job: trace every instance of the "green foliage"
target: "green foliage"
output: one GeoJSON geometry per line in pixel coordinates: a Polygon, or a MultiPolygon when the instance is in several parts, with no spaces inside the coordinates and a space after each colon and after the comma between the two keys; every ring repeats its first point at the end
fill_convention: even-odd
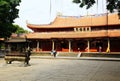
{"type": "Polygon", "coordinates": [[[115,9],[118,10],[118,11],[120,15],[120,0],[108,0],[107,5],[107,9],[111,12],[113,12],[115,9]]]}
{"type": "Polygon", "coordinates": [[[30,31],[25,30],[21,27],[18,25],[14,25],[14,26],[16,29],[15,33],[18,34],[24,33],[28,33],[30,31]]]}
{"type": "Polygon", "coordinates": [[[12,33],[16,31],[16,28],[12,25],[14,24],[8,23],[4,23],[0,24],[0,38],[3,38],[1,37],[5,38],[9,37],[11,34],[12,33]]]}
{"type": "Polygon", "coordinates": [[[73,3],[81,3],[81,1],[79,0],[73,0],[73,3]]]}
{"type": "MultiPolygon", "coordinates": [[[[113,10],[117,10],[118,12],[119,17],[120,15],[120,0],[107,0],[107,4],[106,7],[107,5],[107,10],[111,12],[111,13],[115,11],[113,10]]],[[[86,8],[89,9],[93,4],[94,6],[95,0],[73,0],[73,4],[74,3],[80,4],[80,7],[84,7],[86,4],[86,8]]]]}
{"type": "Polygon", "coordinates": [[[80,4],[80,7],[84,7],[86,4],[86,8],[89,9],[95,2],[95,0],[73,0],[74,3],[80,4]]]}
{"type": "Polygon", "coordinates": [[[13,24],[11,24],[15,21],[13,20],[18,17],[18,13],[19,11],[16,7],[20,5],[18,4],[22,1],[20,0],[0,0],[0,37],[4,37],[5,38],[10,36],[11,34],[11,33],[16,31],[16,27],[15,29],[13,24]]]}

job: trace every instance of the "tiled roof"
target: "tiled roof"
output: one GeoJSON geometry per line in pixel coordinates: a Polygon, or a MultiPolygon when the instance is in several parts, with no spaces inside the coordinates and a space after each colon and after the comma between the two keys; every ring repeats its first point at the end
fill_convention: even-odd
{"type": "Polygon", "coordinates": [[[16,43],[14,42],[18,43],[22,42],[26,42],[26,39],[24,38],[11,38],[5,41],[6,42],[10,42],[8,43],[13,42],[16,43]]]}
{"type": "Polygon", "coordinates": [[[56,32],[46,33],[48,32],[44,33],[30,33],[26,35],[28,39],[45,39],[60,38],[91,38],[106,37],[120,37],[120,30],[114,30],[116,31],[110,30],[112,31],[108,30],[110,31],[103,30],[102,31],[98,31],[86,32],[56,32]]]}
{"type": "Polygon", "coordinates": [[[19,34],[13,33],[12,32],[11,38],[25,38],[25,35],[27,34],[23,33],[19,34]]]}
{"type": "Polygon", "coordinates": [[[17,42],[15,43],[22,42],[26,42],[26,34],[25,33],[21,34],[18,34],[12,33],[11,37],[8,39],[4,41],[7,42],[17,42]]]}
{"type": "Polygon", "coordinates": [[[55,18],[57,19],[53,20],[55,21],[49,24],[47,24],[41,25],[43,24],[40,25],[27,23],[27,26],[32,29],[35,28],[68,28],[73,27],[71,28],[75,27],[79,27],[88,26],[86,27],[91,26],[99,26],[108,25],[106,24],[110,25],[114,25],[118,24],[116,25],[120,24],[120,20],[117,14],[109,14],[108,16],[105,14],[101,15],[99,15],[95,16],[97,15],[93,16],[79,17],[61,17],[59,16],[55,18]]]}

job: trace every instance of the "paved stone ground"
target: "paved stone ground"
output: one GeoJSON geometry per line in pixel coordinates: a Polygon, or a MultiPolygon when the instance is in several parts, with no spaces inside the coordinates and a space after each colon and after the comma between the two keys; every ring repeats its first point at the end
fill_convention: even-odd
{"type": "Polygon", "coordinates": [[[24,66],[22,62],[14,62],[11,64],[5,64],[5,60],[0,58],[0,81],[120,81],[120,61],[106,61],[88,60],[75,60],[57,59],[31,59],[30,64],[31,62],[31,66],[25,67],[24,66]]]}

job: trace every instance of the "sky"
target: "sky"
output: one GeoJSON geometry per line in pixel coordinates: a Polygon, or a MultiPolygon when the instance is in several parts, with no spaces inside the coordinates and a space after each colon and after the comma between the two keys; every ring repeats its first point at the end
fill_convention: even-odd
{"type": "Polygon", "coordinates": [[[81,8],[80,8],[78,4],[73,3],[72,0],[21,0],[20,6],[16,7],[19,9],[19,18],[15,19],[15,24],[17,24],[22,27],[26,30],[32,31],[25,25],[27,25],[26,22],[33,24],[50,24],[48,23],[53,22],[56,17],[56,16],[58,12],[65,16],[81,16],[92,15],[97,14],[106,13],[106,9],[105,5],[106,3],[105,1],[107,0],[98,0],[98,6],[97,3],[90,8],[91,9],[86,10],[86,8],[85,7],[81,8]]]}

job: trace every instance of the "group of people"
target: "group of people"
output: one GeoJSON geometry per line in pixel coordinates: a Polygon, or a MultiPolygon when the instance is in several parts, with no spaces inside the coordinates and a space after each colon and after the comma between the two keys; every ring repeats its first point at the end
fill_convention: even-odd
{"type": "Polygon", "coordinates": [[[51,56],[52,54],[55,58],[56,57],[57,51],[56,50],[52,50],[51,52],[51,56]]]}

